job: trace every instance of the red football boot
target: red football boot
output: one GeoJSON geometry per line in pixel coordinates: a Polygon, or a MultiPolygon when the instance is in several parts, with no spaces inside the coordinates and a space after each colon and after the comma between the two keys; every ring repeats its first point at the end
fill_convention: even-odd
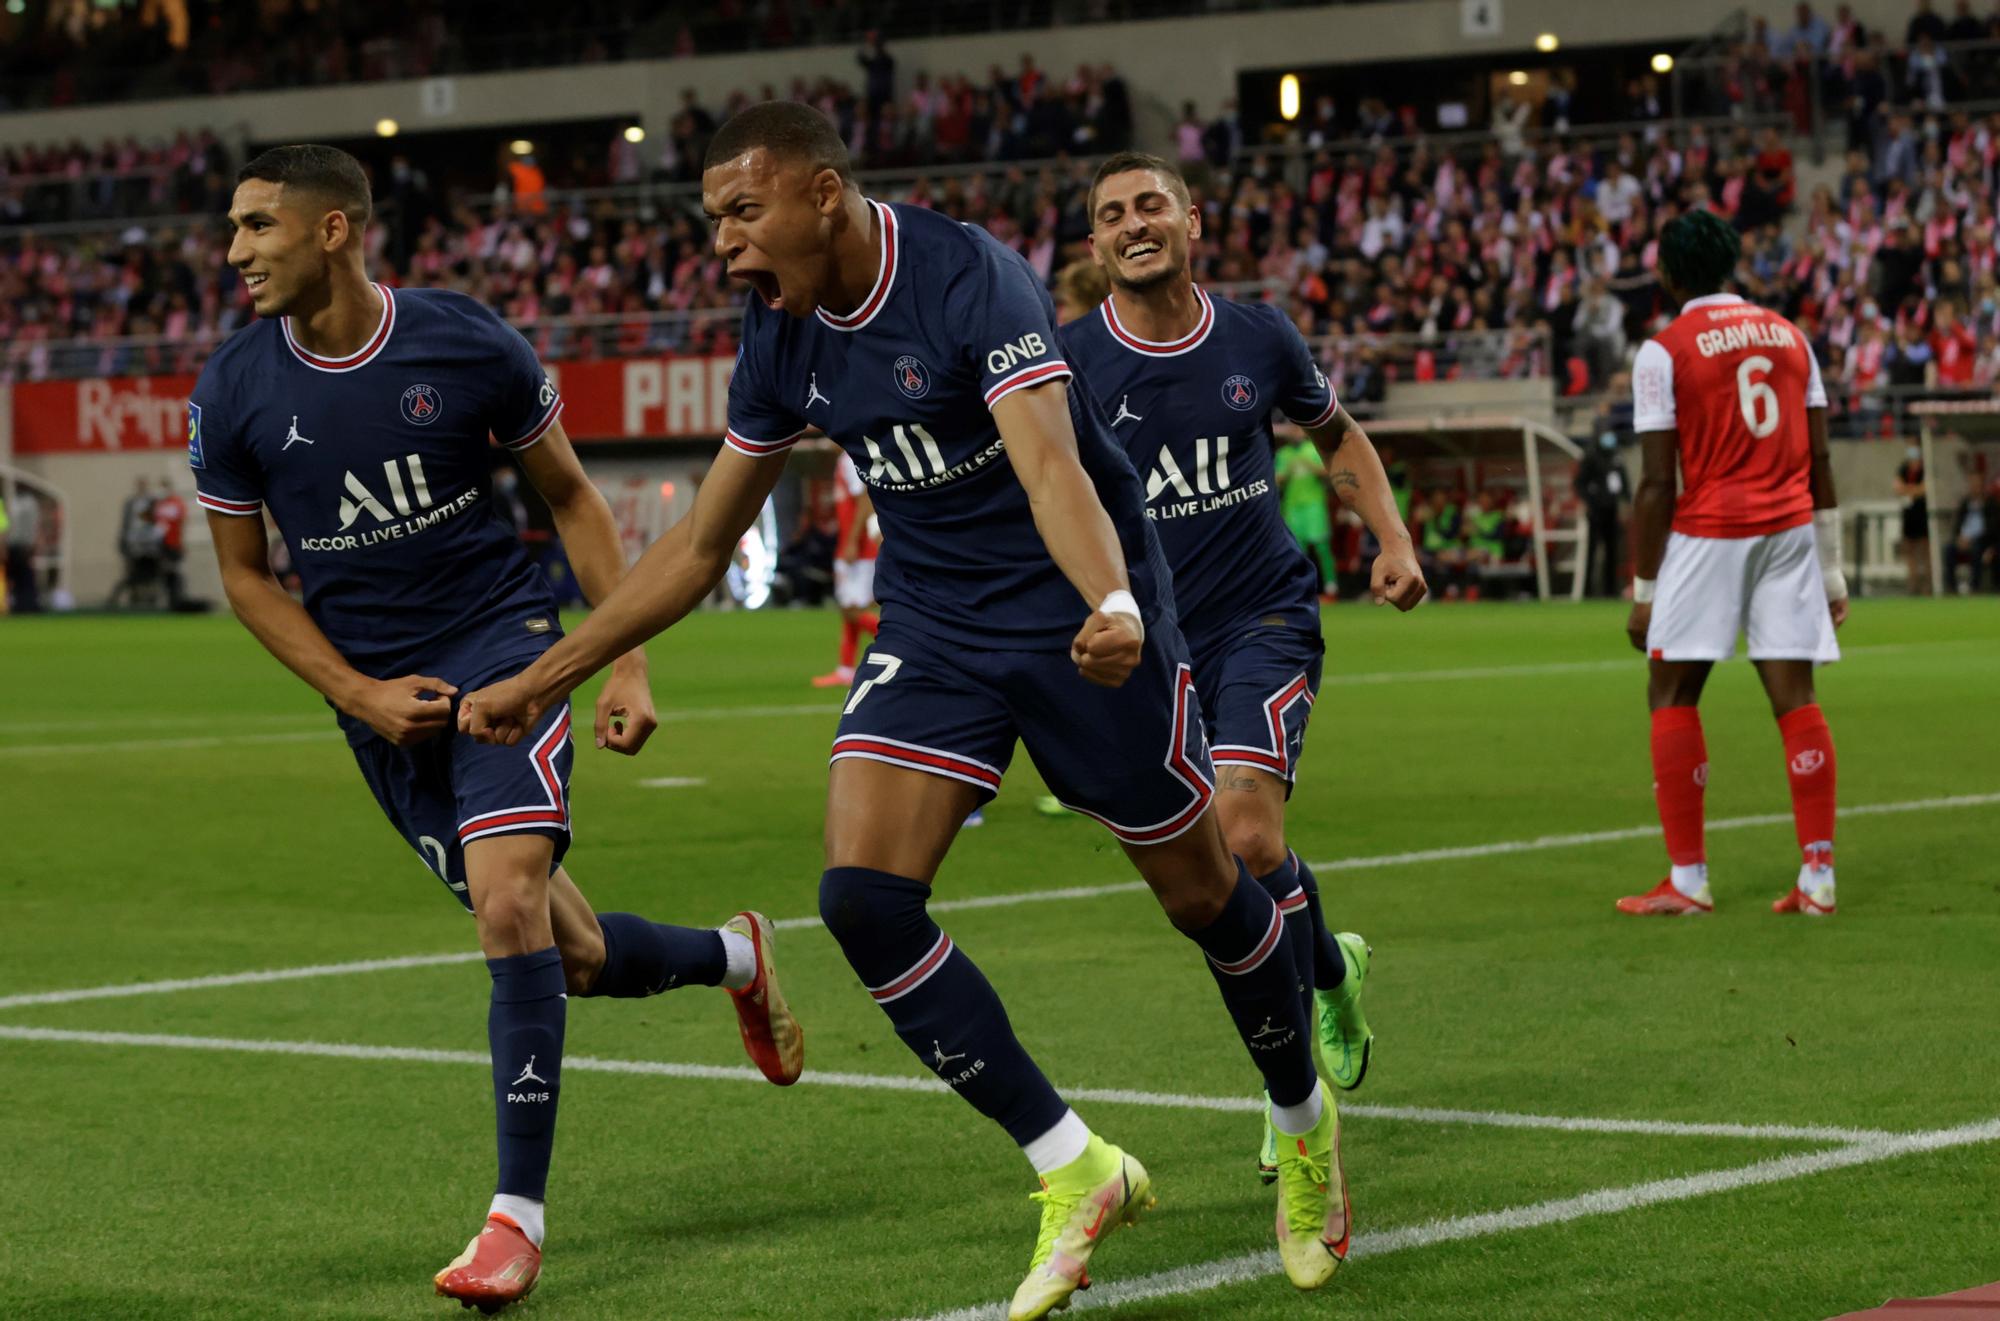
{"type": "Polygon", "coordinates": [[[1699,898],[1690,898],[1680,893],[1672,884],[1671,879],[1663,879],[1656,887],[1642,894],[1620,898],[1616,904],[1618,912],[1633,915],[1684,916],[1708,914],[1714,910],[1705,885],[1699,898]]]}
{"type": "Polygon", "coordinates": [[[776,1085],[789,1086],[797,1081],[803,1069],[803,1032],[779,988],[775,973],[772,923],[759,912],[746,911],[733,916],[721,929],[749,938],[755,952],[756,972],[748,986],[728,991],[736,1009],[744,1049],[766,1078],[776,1085]]]}
{"type": "Polygon", "coordinates": [[[541,1269],[541,1251],[509,1216],[492,1213],[479,1234],[475,1236],[460,1255],[433,1278],[437,1294],[458,1300],[464,1308],[476,1307],[490,1315],[527,1296],[535,1288],[541,1269]]]}

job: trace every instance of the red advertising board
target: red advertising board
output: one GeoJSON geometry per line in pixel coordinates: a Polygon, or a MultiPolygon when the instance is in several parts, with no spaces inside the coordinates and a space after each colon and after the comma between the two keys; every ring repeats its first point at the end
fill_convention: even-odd
{"type": "MultiPolygon", "coordinates": [[[[726,428],[727,386],[735,359],[727,357],[622,359],[548,364],[548,371],[565,398],[564,427],[572,439],[583,441],[720,437],[726,428]]],[[[166,450],[185,444],[185,401],[195,382],[193,375],[30,382],[12,388],[14,450],[23,454],[166,450]]]]}

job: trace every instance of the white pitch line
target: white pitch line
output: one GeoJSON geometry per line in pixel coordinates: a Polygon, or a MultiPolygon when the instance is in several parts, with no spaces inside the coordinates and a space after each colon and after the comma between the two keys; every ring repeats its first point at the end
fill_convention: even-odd
{"type": "MultiPolygon", "coordinates": [[[[1643,661],[1635,655],[1631,658],[1482,667],[1401,670],[1328,675],[1322,687],[1389,685],[1398,683],[1451,682],[1520,677],[1524,678],[1613,671],[1637,671],[1643,661]]],[[[215,747],[334,740],[338,730],[327,724],[318,730],[279,734],[227,734],[114,741],[0,745],[0,757],[52,755],[66,753],[204,749],[215,747]]],[[[213,718],[148,718],[0,723],[0,736],[13,733],[168,727],[179,724],[284,723],[312,719],[304,714],[213,718]]],[[[799,703],[680,709],[657,712],[660,723],[671,723],[838,714],[839,704],[799,703]]],[[[1968,643],[1950,641],[1924,644],[1875,644],[1846,648],[1844,655],[1895,653],[1968,643]]]]}
{"type": "MultiPolygon", "coordinates": [[[[1770,1159],[1745,1166],[1593,1191],[1575,1196],[1354,1236],[1349,1260],[1383,1255],[1427,1246],[1517,1232],[1594,1217],[1616,1215],[1655,1205],[1696,1199],[1904,1157],[2000,1140],[2000,1118],[1947,1129],[1900,1135],[1882,1135],[1849,1146],[1770,1159]]],[[[1073,1310],[1080,1312],[1193,1294],[1279,1275],[1282,1269],[1275,1251],[1259,1251],[1123,1281],[1102,1282],[1074,1296],[1073,1310]]],[[[991,1303],[932,1314],[920,1321],[996,1321],[1006,1315],[1006,1304],[991,1303]]]]}
{"type": "Polygon", "coordinates": [[[479,951],[426,955],[417,955],[234,973],[23,994],[0,997],[0,1010],[29,1006],[61,1004],[98,999],[126,997],[422,967],[478,961],[484,957],[479,951]]]}
{"type": "MultiPolygon", "coordinates": [[[[1611,1134],[1794,1141],[1855,1144],[1902,1136],[1883,1130],[1810,1126],[1754,1125],[1595,1118],[1430,1108],[1347,1104],[1341,1108],[1347,1117],[1400,1122],[1611,1134]]],[[[406,1062],[490,1066],[490,1056],[479,1052],[340,1043],[81,1030],[0,1025],[0,1040],[117,1046],[406,1062]]],[[[1225,1113],[1256,1113],[1262,1111],[1262,1098],[1250,1096],[1203,1096],[1114,1088],[1057,1088],[1071,1102],[1225,1113]]],[[[605,1058],[579,1055],[563,1059],[564,1070],[767,1084],[762,1073],[749,1067],[605,1058]]],[[[850,1089],[949,1094],[943,1082],[926,1076],[807,1071],[798,1084],[850,1089]]]]}
{"type": "Polygon", "coordinates": [[[637,782],[640,787],[667,789],[701,787],[707,785],[707,779],[700,777],[685,777],[669,776],[644,778],[637,782]]]}
{"type": "MultiPolygon", "coordinates": [[[[476,961],[483,956],[475,952],[457,952],[213,975],[200,977],[18,994],[0,998],[1,1009],[350,974],[476,961]]],[[[1311,863],[1315,871],[1337,872],[1554,849],[1655,837],[1658,826],[1648,826],[1383,855],[1364,856],[1311,863]]],[[[1096,898],[1145,891],[1144,881],[1130,881],[938,900],[927,905],[930,912],[942,913],[1096,898]]],[[[2000,805],[2000,793],[1985,793],[1842,807],[1843,817],[2000,805]]],[[[1763,814],[1709,821],[1708,831],[1723,831],[1791,822],[1790,814],[1763,814]]],[[[816,915],[774,920],[773,927],[782,930],[809,930],[824,925],[816,915]]]]}

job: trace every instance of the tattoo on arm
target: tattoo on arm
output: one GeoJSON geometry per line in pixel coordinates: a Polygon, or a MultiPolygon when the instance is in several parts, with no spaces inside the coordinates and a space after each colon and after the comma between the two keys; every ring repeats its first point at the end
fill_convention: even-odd
{"type": "Polygon", "coordinates": [[[1220,788],[1226,791],[1238,791],[1248,793],[1258,793],[1259,786],[1255,775],[1246,770],[1225,770],[1219,774],[1220,788]]]}
{"type": "Polygon", "coordinates": [[[1344,491],[1358,491],[1360,483],[1357,476],[1352,470],[1343,468],[1329,473],[1329,479],[1336,492],[1344,491]]]}

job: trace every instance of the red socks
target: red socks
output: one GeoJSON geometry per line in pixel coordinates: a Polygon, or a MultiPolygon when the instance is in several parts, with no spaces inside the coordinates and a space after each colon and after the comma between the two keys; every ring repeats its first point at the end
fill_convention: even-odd
{"type": "Polygon", "coordinates": [[[844,670],[852,670],[857,659],[858,639],[858,627],[851,619],[843,618],[838,664],[844,670]]]}
{"type": "MultiPolygon", "coordinates": [[[[1708,761],[1698,708],[1691,706],[1669,706],[1651,712],[1651,747],[1655,795],[1670,861],[1677,866],[1688,866],[1705,862],[1704,823],[1704,791],[1708,776],[1708,761]]],[[[1830,766],[1830,746],[1826,755],[1830,766]]]]}
{"type": "Polygon", "coordinates": [[[876,636],[879,629],[879,613],[870,609],[861,613],[858,617],[858,627],[872,637],[876,636]]]}
{"type": "Polygon", "coordinates": [[[1783,741],[1798,842],[1808,864],[1825,865],[1830,862],[1836,810],[1836,767],[1834,747],[1821,709],[1816,703],[1800,707],[1777,719],[1783,741]]]}

